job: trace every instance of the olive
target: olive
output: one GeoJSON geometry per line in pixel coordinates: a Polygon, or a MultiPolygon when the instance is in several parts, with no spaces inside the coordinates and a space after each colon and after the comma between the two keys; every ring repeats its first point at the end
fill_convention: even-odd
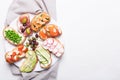
{"type": "Polygon", "coordinates": [[[35,47],[33,47],[32,50],[35,50],[35,47]]]}
{"type": "Polygon", "coordinates": [[[40,43],[37,42],[34,44],[38,45],[40,43]]]}
{"type": "Polygon", "coordinates": [[[36,34],[35,37],[38,38],[38,34],[36,34]]]}
{"type": "Polygon", "coordinates": [[[26,22],[25,24],[24,22],[23,26],[27,26],[26,22]]]}
{"type": "Polygon", "coordinates": [[[34,39],[33,43],[36,44],[36,41],[34,39]]]}
{"type": "Polygon", "coordinates": [[[22,27],[21,32],[24,33],[25,29],[24,30],[22,27]]]}
{"type": "Polygon", "coordinates": [[[29,44],[31,45],[32,43],[30,40],[29,44]]]}

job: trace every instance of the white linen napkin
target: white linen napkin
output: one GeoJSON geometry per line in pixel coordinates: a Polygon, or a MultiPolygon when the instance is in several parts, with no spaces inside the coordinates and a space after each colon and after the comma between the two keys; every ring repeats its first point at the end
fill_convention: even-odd
{"type": "MultiPolygon", "coordinates": [[[[48,12],[50,16],[56,20],[56,0],[13,0],[13,1],[8,10],[7,17],[6,16],[5,26],[9,26],[10,23],[20,15],[24,13],[28,13],[35,14],[38,12],[44,11],[48,12]]],[[[56,80],[58,67],[60,60],[58,60],[50,69],[42,71],[34,72],[34,71],[30,73],[21,73],[18,68],[19,67],[17,67],[13,64],[10,65],[10,68],[13,75],[17,75],[19,78],[17,79],[22,80],[56,80]]],[[[5,43],[7,43],[6,40],[5,43]]]]}

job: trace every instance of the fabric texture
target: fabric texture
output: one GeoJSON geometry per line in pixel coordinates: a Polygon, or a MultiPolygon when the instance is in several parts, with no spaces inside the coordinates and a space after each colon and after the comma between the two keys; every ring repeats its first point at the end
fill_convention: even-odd
{"type": "MultiPolygon", "coordinates": [[[[5,26],[9,26],[10,23],[16,18],[20,15],[24,13],[28,13],[35,14],[39,12],[45,11],[46,12],[56,20],[56,1],[54,0],[13,0],[13,1],[8,10],[7,17],[6,16],[5,26]]],[[[47,70],[41,71],[36,72],[34,71],[30,73],[21,73],[18,68],[18,67],[13,64],[9,65],[11,70],[12,74],[17,76],[19,77],[18,80],[56,80],[58,67],[59,65],[60,60],[59,60],[52,66],[51,67],[51,68],[47,70]]]]}

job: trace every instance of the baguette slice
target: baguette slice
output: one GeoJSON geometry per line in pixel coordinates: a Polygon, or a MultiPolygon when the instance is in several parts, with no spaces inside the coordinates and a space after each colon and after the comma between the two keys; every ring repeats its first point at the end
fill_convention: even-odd
{"type": "Polygon", "coordinates": [[[40,47],[36,48],[35,52],[37,56],[41,67],[45,69],[48,69],[50,66],[52,62],[51,55],[47,49],[46,51],[43,47],[39,46],[40,47]]]}
{"type": "Polygon", "coordinates": [[[15,31],[13,28],[9,27],[5,27],[5,29],[3,31],[3,35],[6,40],[10,43],[14,45],[19,45],[23,43],[25,41],[26,37],[25,37],[21,34],[15,31]],[[11,35],[13,34],[10,34],[11,37],[13,37],[15,38],[15,40],[15,41],[14,41],[7,37],[6,32],[8,31],[12,31],[20,37],[22,38],[17,42],[14,42],[19,38],[16,38],[15,37],[17,37],[13,35],[13,36],[11,35]]]}
{"type": "Polygon", "coordinates": [[[28,51],[26,54],[26,59],[21,66],[20,69],[21,72],[31,72],[35,67],[37,62],[37,58],[36,55],[34,51],[28,51]]]}

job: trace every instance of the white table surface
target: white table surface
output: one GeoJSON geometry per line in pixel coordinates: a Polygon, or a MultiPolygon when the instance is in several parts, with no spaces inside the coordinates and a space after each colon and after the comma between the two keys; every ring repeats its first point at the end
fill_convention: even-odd
{"type": "MultiPolygon", "coordinates": [[[[65,53],[62,61],[59,67],[58,75],[58,79],[56,80],[120,80],[120,0],[57,0],[57,10],[58,22],[64,27],[62,27],[65,40],[65,53]]],[[[10,4],[12,0],[2,0],[0,3],[0,31],[1,29],[0,36],[0,80],[17,80],[17,77],[13,76],[11,73],[9,68],[4,59],[4,53],[2,41],[2,27],[3,27],[6,16],[7,11],[10,4]]]]}

